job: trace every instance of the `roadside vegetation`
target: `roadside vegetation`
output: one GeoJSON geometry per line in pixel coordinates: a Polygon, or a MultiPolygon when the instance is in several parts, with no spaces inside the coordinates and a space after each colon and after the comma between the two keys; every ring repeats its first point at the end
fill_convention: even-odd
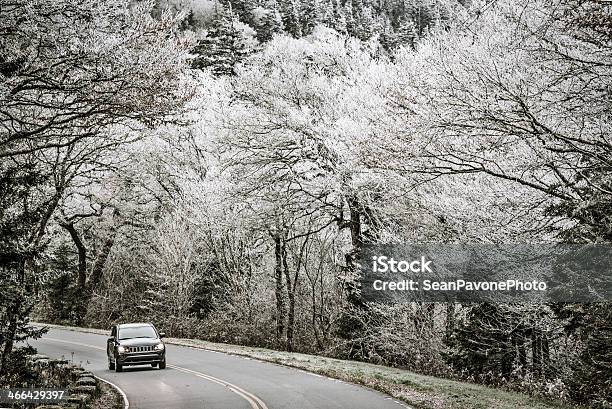
{"type": "Polygon", "coordinates": [[[100,382],[101,394],[99,398],[94,401],[92,405],[92,409],[124,409],[124,402],[122,396],[112,387],[104,382],[100,382]]]}

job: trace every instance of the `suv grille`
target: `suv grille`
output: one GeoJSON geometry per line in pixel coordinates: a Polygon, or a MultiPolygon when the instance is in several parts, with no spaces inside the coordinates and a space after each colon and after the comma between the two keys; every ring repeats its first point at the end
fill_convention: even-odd
{"type": "Polygon", "coordinates": [[[132,346],[128,348],[127,347],[127,352],[148,352],[153,351],[153,346],[132,346]]]}

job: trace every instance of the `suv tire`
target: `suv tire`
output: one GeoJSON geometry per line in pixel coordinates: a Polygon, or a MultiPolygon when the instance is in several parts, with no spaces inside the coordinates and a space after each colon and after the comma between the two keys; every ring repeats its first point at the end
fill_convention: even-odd
{"type": "Polygon", "coordinates": [[[166,367],[166,361],[164,360],[162,361],[160,361],[159,364],[159,369],[165,369],[166,367]]]}
{"type": "Polygon", "coordinates": [[[115,370],[115,363],[110,361],[109,359],[108,366],[109,370],[115,370]]]}
{"type": "Polygon", "coordinates": [[[123,372],[123,365],[116,363],[115,364],[115,368],[116,372],[123,372]]]}

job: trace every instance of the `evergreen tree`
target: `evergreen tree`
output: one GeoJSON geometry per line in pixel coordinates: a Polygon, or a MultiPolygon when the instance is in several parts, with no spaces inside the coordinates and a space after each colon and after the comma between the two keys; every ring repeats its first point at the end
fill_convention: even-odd
{"type": "Polygon", "coordinates": [[[357,27],[357,34],[359,38],[365,41],[369,40],[378,30],[378,25],[374,16],[373,9],[369,6],[365,6],[360,15],[359,21],[357,27]]]}
{"type": "Polygon", "coordinates": [[[302,30],[300,20],[299,10],[295,0],[279,0],[279,7],[282,21],[284,29],[284,31],[295,38],[298,38],[302,36],[302,30]]]}
{"type": "Polygon", "coordinates": [[[399,19],[399,24],[401,24],[402,20],[409,20],[413,22],[416,31],[418,35],[421,35],[426,27],[427,17],[427,12],[423,5],[422,1],[412,0],[404,0],[403,5],[403,10],[399,19]]]}
{"type": "Polygon", "coordinates": [[[406,46],[412,48],[414,48],[418,38],[418,34],[416,26],[409,16],[404,16],[400,21],[398,27],[396,31],[395,42],[394,47],[406,46]]]}
{"type": "Polygon", "coordinates": [[[201,69],[210,68],[214,75],[218,76],[235,74],[234,68],[236,64],[244,59],[247,53],[242,34],[236,27],[238,20],[231,10],[227,10],[218,4],[216,15],[211,27],[208,31],[206,37],[198,41],[197,45],[193,48],[193,53],[197,55],[192,61],[192,67],[201,69]]]}
{"type": "Polygon", "coordinates": [[[27,271],[27,266],[32,264],[43,248],[35,239],[40,222],[45,216],[47,205],[45,201],[36,200],[37,194],[36,189],[44,183],[38,172],[28,164],[12,166],[0,166],[0,372],[3,378],[11,375],[7,367],[13,353],[13,348],[16,342],[39,336],[42,332],[28,324],[28,317],[36,300],[34,296],[35,289],[33,277],[27,271]]]}
{"type": "Polygon", "coordinates": [[[612,341],[612,305],[608,302],[583,305],[569,304],[561,307],[566,317],[571,317],[570,323],[573,328],[569,329],[576,332],[582,340],[584,347],[580,353],[577,361],[573,364],[572,373],[568,380],[570,394],[575,401],[595,407],[607,408],[612,404],[612,341]]]}
{"type": "Polygon", "coordinates": [[[391,50],[395,48],[396,42],[396,34],[394,29],[388,17],[385,16],[382,21],[381,30],[379,37],[379,41],[382,47],[387,50],[391,50]]]}
{"type": "MultiPolygon", "coordinates": [[[[612,403],[612,321],[612,302],[584,304],[559,304],[554,306],[555,313],[565,324],[565,329],[568,334],[576,334],[582,341],[584,346],[573,366],[573,371],[566,381],[570,386],[570,394],[575,401],[595,407],[610,407],[612,403]]],[[[585,168],[592,168],[578,173],[575,179],[575,188],[580,194],[579,199],[562,201],[549,207],[548,212],[555,217],[564,217],[574,221],[573,225],[562,232],[561,236],[564,241],[571,243],[612,243],[612,197],[608,192],[612,191],[611,169],[603,167],[587,155],[584,155],[581,162],[585,168]],[[586,178],[589,182],[581,185],[586,178]]],[[[598,271],[593,274],[584,274],[568,276],[564,281],[575,283],[568,291],[576,291],[576,287],[606,279],[610,279],[598,271]]],[[[589,252],[589,246],[584,246],[582,257],[592,263],[598,256],[597,251],[589,252]]],[[[610,158],[610,150],[608,146],[607,153],[602,147],[600,157],[610,158]]]]}
{"type": "Polygon", "coordinates": [[[333,28],[337,31],[343,34],[347,34],[347,22],[345,9],[343,7],[340,0],[332,0],[333,6],[334,20],[334,24],[333,28]]]}
{"type": "Polygon", "coordinates": [[[512,306],[499,304],[483,303],[471,306],[463,323],[459,324],[447,342],[450,348],[446,356],[448,361],[457,372],[468,378],[475,378],[479,381],[489,384],[496,384],[511,377],[514,370],[520,368],[526,368],[527,364],[526,348],[533,346],[532,361],[532,372],[540,374],[547,354],[547,338],[541,329],[529,324],[528,313],[512,306]]]}
{"type": "Polygon", "coordinates": [[[45,322],[64,324],[69,323],[79,326],[84,324],[83,320],[87,310],[87,304],[90,299],[90,294],[87,294],[87,289],[78,284],[78,274],[74,267],[78,264],[78,260],[72,247],[66,243],[63,243],[51,253],[47,259],[47,270],[53,273],[52,276],[58,277],[51,280],[47,286],[48,293],[48,299],[43,304],[49,308],[44,308],[44,314],[45,322]]]}
{"type": "Polygon", "coordinates": [[[307,0],[303,3],[302,10],[301,19],[302,31],[304,35],[312,33],[314,27],[323,22],[322,8],[321,4],[322,0],[307,0]]]}
{"type": "Polygon", "coordinates": [[[328,27],[336,29],[336,19],[335,15],[334,10],[333,0],[321,0],[320,5],[320,9],[321,23],[328,27]]]}
{"type": "Polygon", "coordinates": [[[249,0],[220,0],[222,6],[226,9],[231,11],[240,21],[253,27],[257,26],[253,18],[253,2],[249,0]]]}
{"type": "Polygon", "coordinates": [[[353,4],[352,0],[347,0],[344,4],[344,12],[346,24],[346,29],[348,34],[354,36],[355,30],[355,19],[353,11],[353,4]]]}
{"type": "Polygon", "coordinates": [[[374,19],[372,13],[372,8],[364,3],[363,0],[352,0],[352,7],[353,25],[352,30],[348,33],[364,41],[366,41],[372,37],[374,30],[374,19]]]}
{"type": "Polygon", "coordinates": [[[266,6],[267,10],[261,20],[259,25],[257,29],[257,37],[260,42],[266,42],[272,39],[274,35],[283,32],[283,24],[281,15],[278,9],[278,5],[275,0],[271,0],[266,6]]]}

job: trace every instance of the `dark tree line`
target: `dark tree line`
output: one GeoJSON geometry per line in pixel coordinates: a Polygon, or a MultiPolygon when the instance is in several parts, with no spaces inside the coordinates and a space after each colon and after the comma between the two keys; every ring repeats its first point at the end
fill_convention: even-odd
{"type": "Polygon", "coordinates": [[[308,0],[304,1],[294,0],[269,1],[262,4],[246,0],[226,1],[215,3],[212,21],[206,28],[205,38],[199,40],[193,51],[196,56],[193,61],[193,66],[197,68],[210,67],[216,75],[234,74],[233,68],[236,63],[242,61],[249,52],[245,43],[245,35],[238,27],[239,22],[247,25],[256,31],[255,38],[262,44],[271,40],[274,35],[285,34],[297,38],[311,34],[316,26],[323,26],[331,28],[342,34],[357,38],[363,41],[376,40],[390,55],[401,46],[414,47],[418,40],[434,30],[443,30],[448,29],[457,16],[467,16],[465,4],[452,0],[371,2],[359,0],[308,0]]]}

